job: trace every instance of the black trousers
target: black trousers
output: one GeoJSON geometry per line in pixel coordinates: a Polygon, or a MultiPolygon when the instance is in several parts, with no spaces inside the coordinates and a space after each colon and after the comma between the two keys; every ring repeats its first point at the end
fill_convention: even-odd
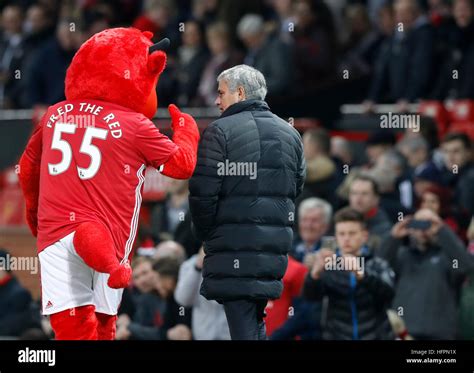
{"type": "Polygon", "coordinates": [[[238,300],[236,301],[223,302],[224,309],[228,323],[230,334],[232,340],[267,340],[264,320],[265,314],[264,310],[268,300],[238,300]]]}

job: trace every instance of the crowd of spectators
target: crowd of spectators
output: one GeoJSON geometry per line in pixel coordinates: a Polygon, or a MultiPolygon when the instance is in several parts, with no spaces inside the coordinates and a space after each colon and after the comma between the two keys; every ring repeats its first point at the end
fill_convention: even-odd
{"type": "Polygon", "coordinates": [[[270,97],[306,97],[329,87],[345,92],[344,84],[361,79],[367,83],[362,91],[349,91],[348,101],[364,100],[364,106],[369,111],[378,102],[398,103],[403,111],[408,103],[421,99],[474,98],[474,75],[468,70],[474,61],[474,8],[472,0],[266,0],[244,1],[212,0],[90,0],[86,1],[64,0],[6,0],[0,6],[0,108],[29,108],[53,104],[63,99],[65,72],[75,52],[88,37],[108,27],[131,26],[154,32],[156,41],[166,36],[172,40],[167,67],[158,84],[158,95],[163,106],[173,101],[182,106],[214,106],[217,75],[226,68],[243,62],[258,69],[266,76],[270,97]]]}

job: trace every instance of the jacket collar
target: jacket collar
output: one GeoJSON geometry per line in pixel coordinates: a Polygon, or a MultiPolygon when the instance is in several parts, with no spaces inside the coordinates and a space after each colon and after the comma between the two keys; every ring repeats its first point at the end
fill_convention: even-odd
{"type": "Polygon", "coordinates": [[[221,114],[220,118],[221,118],[236,114],[243,111],[266,111],[270,110],[269,106],[265,101],[259,100],[255,100],[245,100],[237,103],[230,106],[221,114]]]}

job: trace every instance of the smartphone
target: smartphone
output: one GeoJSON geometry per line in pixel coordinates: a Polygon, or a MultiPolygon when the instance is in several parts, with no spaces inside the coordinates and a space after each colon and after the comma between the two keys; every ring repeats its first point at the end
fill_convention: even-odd
{"type": "Polygon", "coordinates": [[[328,249],[334,252],[336,251],[337,245],[336,240],[334,236],[323,236],[321,239],[321,248],[328,249]]]}
{"type": "Polygon", "coordinates": [[[431,221],[425,220],[412,220],[408,223],[407,228],[408,228],[420,230],[426,230],[430,228],[431,226],[431,221]]]}

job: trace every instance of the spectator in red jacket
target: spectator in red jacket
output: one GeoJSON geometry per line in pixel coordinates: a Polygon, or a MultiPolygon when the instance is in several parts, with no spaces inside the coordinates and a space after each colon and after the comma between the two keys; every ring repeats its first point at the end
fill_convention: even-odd
{"type": "Polygon", "coordinates": [[[267,315],[265,319],[267,336],[271,336],[274,331],[283,325],[288,318],[294,316],[293,300],[300,296],[305,279],[308,270],[307,267],[291,257],[288,257],[288,266],[283,279],[283,291],[281,297],[276,300],[270,300],[267,304],[266,310],[267,315]]]}

